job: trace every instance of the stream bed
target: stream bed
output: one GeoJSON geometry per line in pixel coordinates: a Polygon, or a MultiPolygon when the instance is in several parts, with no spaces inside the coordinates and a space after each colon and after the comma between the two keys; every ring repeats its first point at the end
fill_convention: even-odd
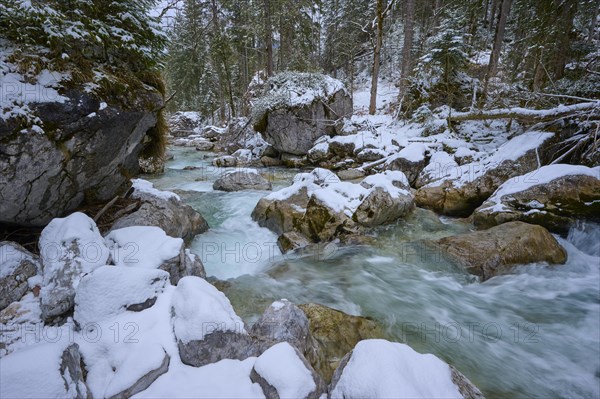
{"type": "MultiPolygon", "coordinates": [[[[411,243],[416,240],[438,238],[472,230],[473,226],[464,220],[439,217],[428,211],[418,209],[409,217],[394,224],[374,230],[369,244],[343,247],[332,244],[302,255],[282,255],[276,245],[277,235],[253,222],[250,215],[256,204],[268,191],[217,192],[212,189],[212,183],[224,169],[211,166],[212,155],[189,148],[175,147],[170,150],[176,158],[168,162],[164,175],[144,177],[160,189],[174,191],[206,218],[211,228],[193,241],[190,249],[201,257],[209,277],[220,280],[217,285],[226,293],[239,315],[248,323],[254,322],[273,301],[284,297],[296,303],[317,302],[352,314],[370,317],[383,324],[389,339],[405,342],[418,351],[432,353],[456,367],[473,381],[488,398],[513,397],[600,397],[600,225],[581,224],[559,241],[568,252],[568,263],[560,266],[530,265],[517,268],[512,274],[495,277],[483,283],[434,254],[423,253],[411,243]],[[190,165],[198,169],[183,170],[190,165]]],[[[266,168],[262,171],[273,181],[274,190],[287,186],[298,171],[279,168],[266,168]]]]}

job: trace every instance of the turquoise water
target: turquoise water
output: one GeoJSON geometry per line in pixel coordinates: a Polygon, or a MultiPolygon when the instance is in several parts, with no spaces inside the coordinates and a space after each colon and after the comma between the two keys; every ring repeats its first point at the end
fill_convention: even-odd
{"type": "MultiPolygon", "coordinates": [[[[568,263],[560,266],[531,265],[520,267],[513,274],[495,277],[483,283],[432,254],[423,253],[411,242],[425,238],[436,238],[468,231],[474,228],[466,221],[440,218],[428,211],[418,210],[411,217],[372,232],[372,244],[340,248],[334,245],[300,256],[283,256],[276,247],[276,235],[253,222],[249,216],[258,200],[269,192],[253,191],[229,193],[212,191],[212,183],[221,171],[210,166],[210,155],[185,148],[174,148],[175,159],[168,164],[166,174],[151,179],[157,188],[177,191],[183,199],[206,217],[212,229],[194,239],[191,249],[202,257],[208,274],[226,282],[221,285],[241,317],[252,323],[272,301],[283,298],[299,303],[317,302],[354,314],[372,317],[382,324],[391,339],[406,342],[418,351],[433,353],[455,366],[472,380],[489,398],[510,397],[600,397],[600,226],[588,224],[572,230],[568,238],[559,238],[569,255],[568,263]],[[186,166],[198,166],[198,170],[181,170],[186,166]]],[[[263,173],[273,180],[276,188],[288,185],[296,171],[264,168],[263,173]]]]}

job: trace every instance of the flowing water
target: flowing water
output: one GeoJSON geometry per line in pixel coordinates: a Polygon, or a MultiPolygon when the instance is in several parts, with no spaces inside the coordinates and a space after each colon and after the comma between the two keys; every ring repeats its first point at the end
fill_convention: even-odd
{"type": "MultiPolygon", "coordinates": [[[[372,232],[371,244],[339,248],[333,244],[299,256],[282,256],[276,245],[277,235],[252,222],[250,215],[257,201],[268,192],[250,191],[227,193],[212,191],[212,184],[220,171],[210,166],[208,155],[184,148],[175,148],[175,160],[169,162],[165,175],[151,179],[157,188],[178,191],[184,200],[205,216],[212,229],[194,239],[192,250],[202,257],[208,275],[224,281],[218,282],[240,315],[251,324],[274,299],[286,298],[296,303],[317,302],[353,314],[372,317],[385,326],[388,338],[408,343],[417,351],[433,353],[455,366],[471,379],[489,398],[506,397],[600,397],[600,226],[587,223],[572,229],[568,237],[559,239],[569,254],[567,264],[559,266],[530,265],[521,267],[509,275],[499,276],[482,283],[433,253],[423,252],[413,241],[441,237],[468,231],[473,227],[465,221],[441,218],[427,211],[418,210],[408,218],[372,232]],[[198,166],[198,170],[183,170],[183,166],[198,166]]],[[[288,185],[296,171],[271,169],[266,171],[274,181],[274,189],[288,185]]]]}

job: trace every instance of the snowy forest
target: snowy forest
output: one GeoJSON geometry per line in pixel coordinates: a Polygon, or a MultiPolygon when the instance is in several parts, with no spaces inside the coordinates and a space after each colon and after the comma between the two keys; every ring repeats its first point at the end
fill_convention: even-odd
{"type": "Polygon", "coordinates": [[[600,398],[600,0],[0,0],[0,398],[348,398],[600,398]]]}

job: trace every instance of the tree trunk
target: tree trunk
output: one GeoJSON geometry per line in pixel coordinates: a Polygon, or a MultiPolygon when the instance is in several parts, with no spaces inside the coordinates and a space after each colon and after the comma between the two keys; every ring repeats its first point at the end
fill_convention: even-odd
{"type": "Polygon", "coordinates": [[[414,22],[415,0],[407,0],[405,4],[404,37],[402,53],[401,74],[399,87],[400,91],[399,94],[400,98],[404,96],[408,83],[408,79],[410,76],[412,63],[411,52],[414,34],[414,22]]]}
{"type": "Polygon", "coordinates": [[[266,71],[267,77],[273,76],[273,43],[272,32],[271,9],[270,0],[264,0],[264,26],[265,34],[266,56],[266,71]]]}
{"type": "Polygon", "coordinates": [[[498,62],[503,43],[507,18],[511,8],[512,0],[502,0],[502,2],[498,16],[493,46],[485,78],[484,87],[484,97],[487,92],[487,88],[490,78],[496,75],[498,62]]]}
{"type": "Polygon", "coordinates": [[[591,44],[594,36],[595,31],[597,24],[598,15],[600,12],[600,0],[596,0],[596,3],[590,20],[590,24],[588,30],[587,44],[591,44]]]}
{"type": "Polygon", "coordinates": [[[498,0],[492,0],[489,18],[489,31],[492,32],[494,28],[494,21],[496,17],[496,10],[498,7],[498,0]]]}
{"type": "Polygon", "coordinates": [[[383,41],[383,31],[384,9],[383,0],[377,0],[376,33],[376,39],[374,51],[371,88],[370,97],[369,114],[374,115],[376,111],[376,101],[379,71],[380,67],[380,54],[383,41]]]}
{"type": "Polygon", "coordinates": [[[553,66],[553,76],[556,81],[564,76],[564,68],[565,68],[570,51],[570,46],[571,42],[570,37],[571,31],[573,27],[573,22],[576,11],[577,3],[575,0],[565,0],[561,6],[561,10],[560,17],[558,22],[559,26],[557,32],[557,39],[556,37],[557,48],[555,54],[553,66]]]}

